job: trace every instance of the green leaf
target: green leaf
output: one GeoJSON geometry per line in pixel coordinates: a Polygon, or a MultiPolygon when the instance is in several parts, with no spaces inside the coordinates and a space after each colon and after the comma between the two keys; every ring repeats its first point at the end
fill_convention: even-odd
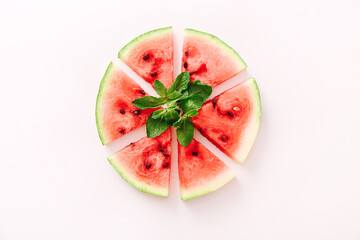
{"type": "Polygon", "coordinates": [[[189,95],[187,91],[188,90],[185,90],[181,92],[173,92],[172,94],[168,94],[167,97],[170,99],[178,101],[182,100],[188,97],[189,95]]]}
{"type": "Polygon", "coordinates": [[[197,95],[193,95],[183,100],[183,101],[180,106],[185,113],[192,110],[198,110],[202,107],[203,103],[203,98],[201,96],[197,95]]]}
{"type": "Polygon", "coordinates": [[[175,100],[179,101],[182,100],[183,100],[189,97],[188,91],[186,90],[184,91],[183,91],[181,96],[175,100]]]}
{"type": "Polygon", "coordinates": [[[185,119],[186,118],[183,117],[179,118],[174,124],[173,122],[173,127],[178,127],[182,124],[185,119]]]}
{"type": "Polygon", "coordinates": [[[156,91],[161,97],[165,97],[167,93],[167,90],[163,84],[163,83],[158,80],[155,80],[154,85],[154,87],[156,91]]]}
{"type": "Polygon", "coordinates": [[[188,145],[189,145],[193,138],[194,134],[194,129],[193,124],[190,119],[186,118],[182,123],[179,128],[178,127],[176,131],[177,133],[177,137],[180,144],[185,147],[188,145]]]}
{"type": "Polygon", "coordinates": [[[187,112],[184,114],[184,116],[189,117],[193,117],[197,115],[198,115],[198,111],[196,110],[191,110],[187,112]]]}
{"type": "Polygon", "coordinates": [[[188,84],[190,80],[190,76],[189,72],[182,72],[177,76],[175,81],[174,82],[170,87],[168,90],[168,96],[171,100],[171,98],[175,98],[172,94],[176,92],[181,93],[181,91],[185,90],[188,86],[188,84]]]}
{"type": "Polygon", "coordinates": [[[168,109],[169,108],[176,107],[176,104],[177,100],[171,100],[173,101],[168,101],[167,104],[168,109]]]}
{"type": "Polygon", "coordinates": [[[190,82],[188,85],[188,89],[187,89],[189,96],[198,95],[202,97],[203,101],[207,101],[205,100],[211,95],[212,91],[212,87],[204,83],[203,85],[199,80],[195,80],[197,81],[190,82]]]}
{"type": "Polygon", "coordinates": [[[158,119],[163,116],[166,112],[166,110],[164,109],[160,109],[156,111],[151,114],[152,118],[154,119],[158,119]]]}
{"type": "Polygon", "coordinates": [[[179,121],[177,120],[181,117],[180,116],[179,112],[174,109],[174,110],[169,111],[168,110],[164,116],[165,120],[170,123],[172,124],[173,123],[177,121],[179,121]]]}
{"type": "Polygon", "coordinates": [[[167,98],[173,100],[173,99],[177,99],[182,96],[182,93],[180,92],[176,92],[178,91],[170,93],[167,94],[167,98]]]}
{"type": "Polygon", "coordinates": [[[156,137],[160,135],[166,130],[167,130],[170,125],[171,127],[171,124],[169,123],[164,119],[163,118],[157,119],[152,118],[153,112],[148,118],[146,124],[146,130],[147,136],[148,138],[152,138],[156,137]]]}
{"type": "Polygon", "coordinates": [[[163,97],[159,97],[159,98],[151,96],[144,96],[146,97],[139,98],[132,101],[133,104],[140,109],[155,108],[159,107],[159,106],[163,105],[168,101],[163,97]]]}

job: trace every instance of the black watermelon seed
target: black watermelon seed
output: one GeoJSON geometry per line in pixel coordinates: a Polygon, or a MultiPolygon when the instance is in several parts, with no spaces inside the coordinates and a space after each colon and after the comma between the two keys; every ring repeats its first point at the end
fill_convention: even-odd
{"type": "Polygon", "coordinates": [[[145,95],[145,91],[143,90],[139,90],[139,92],[143,95],[145,95]]]}
{"type": "Polygon", "coordinates": [[[155,71],[156,72],[152,72],[151,75],[152,77],[156,77],[157,76],[157,72],[155,71]]]}
{"type": "Polygon", "coordinates": [[[134,145],[136,144],[132,142],[128,145],[134,145]]]}
{"type": "Polygon", "coordinates": [[[133,114],[136,116],[140,114],[140,110],[136,110],[132,112],[134,113],[133,114]]]}
{"type": "Polygon", "coordinates": [[[221,138],[222,141],[227,141],[229,137],[225,135],[224,134],[221,138]]]}
{"type": "Polygon", "coordinates": [[[163,152],[163,155],[166,157],[164,158],[168,158],[170,155],[168,154],[163,152]]]}
{"type": "Polygon", "coordinates": [[[217,99],[212,99],[213,108],[215,108],[215,107],[217,103],[217,99]]]}
{"type": "Polygon", "coordinates": [[[231,117],[233,117],[233,113],[229,111],[228,110],[228,115],[231,117]]]}
{"type": "Polygon", "coordinates": [[[167,162],[162,165],[163,168],[167,168],[169,165],[169,163],[167,162]]]}
{"type": "Polygon", "coordinates": [[[197,71],[193,71],[195,72],[191,72],[190,75],[190,76],[197,73],[197,71]]]}
{"type": "Polygon", "coordinates": [[[123,135],[124,133],[125,135],[125,130],[123,129],[119,129],[119,133],[123,135]]]}
{"type": "Polygon", "coordinates": [[[186,69],[188,66],[187,62],[184,62],[184,68],[186,69]]]}
{"type": "Polygon", "coordinates": [[[143,57],[143,60],[148,60],[149,59],[149,55],[147,54],[146,53],[143,57]]]}
{"type": "Polygon", "coordinates": [[[188,57],[189,56],[189,52],[187,51],[185,51],[185,56],[188,57]]]}
{"type": "Polygon", "coordinates": [[[161,146],[160,144],[158,147],[158,149],[161,153],[162,152],[164,151],[162,147],[161,146]]]}
{"type": "Polygon", "coordinates": [[[146,167],[145,165],[146,169],[147,169],[151,168],[152,164],[148,163],[147,165],[146,163],[146,167]]]}
{"type": "Polygon", "coordinates": [[[125,110],[123,108],[119,108],[119,112],[122,114],[125,114],[125,110]]]}
{"type": "Polygon", "coordinates": [[[197,156],[198,154],[198,152],[192,152],[193,157],[194,156],[197,156]]]}

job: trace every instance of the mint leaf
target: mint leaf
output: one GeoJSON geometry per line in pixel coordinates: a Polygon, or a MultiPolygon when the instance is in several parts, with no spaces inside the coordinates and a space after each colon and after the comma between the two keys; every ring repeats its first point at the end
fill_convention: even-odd
{"type": "Polygon", "coordinates": [[[179,127],[183,122],[186,118],[187,117],[183,118],[185,117],[183,117],[179,118],[176,122],[173,123],[173,127],[179,127]]]}
{"type": "Polygon", "coordinates": [[[185,113],[192,110],[198,110],[202,107],[203,103],[203,98],[201,96],[197,95],[193,95],[183,100],[183,101],[180,106],[183,110],[185,113]]]}
{"type": "Polygon", "coordinates": [[[193,117],[197,115],[198,115],[198,111],[196,110],[191,110],[187,112],[183,115],[186,117],[193,117]]]}
{"type": "Polygon", "coordinates": [[[189,97],[189,95],[187,91],[185,91],[187,90],[183,91],[180,97],[176,99],[178,101],[183,100],[189,97]]]}
{"type": "Polygon", "coordinates": [[[181,145],[185,147],[190,144],[191,140],[192,141],[194,134],[194,128],[192,123],[190,119],[186,118],[182,123],[178,129],[176,131],[178,140],[181,145]]]}
{"type": "Polygon", "coordinates": [[[189,72],[181,72],[176,78],[176,79],[173,84],[172,84],[168,90],[168,96],[170,99],[174,99],[176,94],[177,95],[180,96],[183,90],[187,89],[189,81],[190,81],[190,76],[189,72]],[[179,93],[180,95],[178,95],[179,93]]]}
{"type": "Polygon", "coordinates": [[[163,83],[158,80],[155,80],[154,85],[154,87],[156,91],[161,97],[165,97],[167,93],[167,90],[163,84],[163,83]]]}
{"type": "Polygon", "coordinates": [[[178,111],[174,109],[175,110],[167,111],[164,115],[165,120],[171,124],[177,121],[178,121],[178,120],[180,117],[180,115],[178,111]]]}
{"type": "Polygon", "coordinates": [[[167,94],[167,98],[173,100],[173,99],[177,99],[182,96],[182,93],[177,91],[170,93],[167,94]]]}
{"type": "Polygon", "coordinates": [[[202,97],[203,101],[207,101],[205,100],[211,95],[212,91],[212,87],[204,83],[203,85],[199,80],[195,80],[197,81],[190,82],[188,85],[188,89],[187,89],[189,96],[197,95],[202,97]]]}
{"type": "Polygon", "coordinates": [[[153,112],[152,114],[152,118],[154,119],[158,119],[162,117],[166,112],[166,110],[164,109],[160,109],[158,110],[153,112]]]}
{"type": "Polygon", "coordinates": [[[144,96],[146,97],[139,98],[132,101],[133,104],[140,109],[155,108],[156,108],[166,103],[168,101],[163,97],[159,97],[159,98],[151,96],[144,96]]]}
{"type": "Polygon", "coordinates": [[[160,118],[161,119],[156,119],[152,118],[153,112],[148,118],[146,124],[146,130],[147,136],[148,138],[152,138],[156,137],[160,135],[165,131],[166,131],[171,124],[169,123],[164,119],[160,118]]]}
{"type": "Polygon", "coordinates": [[[178,101],[182,100],[188,97],[189,95],[187,91],[185,90],[181,92],[174,92],[170,94],[167,95],[167,98],[178,101]]]}
{"type": "Polygon", "coordinates": [[[168,101],[167,103],[167,107],[170,108],[176,107],[176,104],[177,100],[171,100],[173,101],[168,101]]]}

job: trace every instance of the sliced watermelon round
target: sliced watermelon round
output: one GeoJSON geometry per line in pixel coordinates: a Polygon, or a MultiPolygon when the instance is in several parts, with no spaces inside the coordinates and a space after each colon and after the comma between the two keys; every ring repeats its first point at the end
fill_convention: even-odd
{"type": "Polygon", "coordinates": [[[135,72],[139,75],[146,81],[153,85],[156,79],[162,82],[166,88],[170,87],[173,81],[173,42],[172,27],[165,28],[162,28],[147,32],[135,38],[119,51],[118,57],[128,65],[135,72]]]}
{"type": "Polygon", "coordinates": [[[146,193],[163,197],[168,197],[170,176],[171,158],[171,133],[170,128],[156,138],[149,138],[145,137],[134,143],[132,143],[118,152],[109,157],[108,159],[111,164],[122,177],[129,183],[136,188],[146,193]]]}
{"type": "Polygon", "coordinates": [[[210,141],[231,158],[238,163],[242,163],[247,156],[253,144],[259,127],[261,114],[261,103],[260,96],[255,79],[251,78],[224,92],[213,99],[206,102],[200,110],[198,115],[192,118],[194,126],[210,141]]]}
{"type": "Polygon", "coordinates": [[[182,71],[189,71],[191,76],[191,81],[198,80],[211,86],[214,87],[234,76],[247,67],[245,63],[236,51],[234,50],[224,42],[218,38],[210,34],[192,29],[185,29],[184,38],[182,64],[182,71]]]}
{"type": "MultiPolygon", "coordinates": [[[[252,78],[226,91],[204,104],[198,115],[192,118],[193,124],[205,137],[236,162],[240,163],[244,161],[250,151],[258,130],[261,114],[261,102],[256,81],[252,78]]],[[[96,105],[96,121],[99,135],[102,143],[106,144],[118,138],[145,123],[149,115],[157,109],[140,110],[131,103],[134,99],[147,95],[141,87],[111,62],[101,82],[96,105]]],[[[126,181],[141,191],[158,196],[167,197],[169,192],[171,157],[171,133],[170,128],[156,138],[149,138],[145,137],[136,142],[131,144],[108,158],[111,164],[126,181]]],[[[190,71],[191,81],[198,80],[214,87],[234,76],[247,67],[239,54],[220,39],[210,34],[190,29],[185,29],[182,63],[182,71],[190,71]]],[[[118,57],[147,82],[153,85],[156,78],[168,88],[172,85],[173,79],[173,44],[172,27],[153,30],[143,34],[134,39],[119,51],[118,57]]],[[[235,176],[234,172],[204,146],[194,139],[186,148],[178,144],[178,166],[181,197],[184,200],[192,199],[214,191],[228,182],[235,176]]]]}
{"type": "Polygon", "coordinates": [[[111,62],[108,67],[104,76],[101,82],[97,98],[96,109],[96,122],[99,136],[103,145],[108,143],[118,138],[145,123],[148,117],[155,109],[140,110],[131,103],[134,99],[142,97],[148,94],[137,84],[137,83],[128,76],[119,68],[115,64],[111,62]]]}
{"type": "Polygon", "coordinates": [[[189,200],[206,194],[216,190],[231,180],[236,174],[218,158],[207,149],[207,148],[197,141],[193,139],[191,143],[188,146],[184,147],[178,143],[178,164],[180,188],[182,200],[189,200]]]}

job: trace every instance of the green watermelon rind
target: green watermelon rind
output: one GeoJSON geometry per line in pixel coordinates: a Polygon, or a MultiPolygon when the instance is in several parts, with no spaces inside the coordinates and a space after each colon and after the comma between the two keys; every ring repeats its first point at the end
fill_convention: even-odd
{"type": "Polygon", "coordinates": [[[166,34],[172,31],[172,27],[171,26],[169,27],[161,28],[149,31],[143,34],[142,34],[135,38],[127,44],[120,50],[118,54],[118,58],[122,60],[127,57],[128,53],[135,47],[143,41],[166,34]]]}
{"type": "Polygon", "coordinates": [[[96,114],[95,112],[96,118],[96,123],[99,136],[100,139],[102,144],[104,145],[108,143],[107,139],[106,138],[100,122],[101,122],[101,110],[100,108],[103,95],[107,87],[109,81],[108,81],[111,77],[111,75],[116,68],[116,65],[112,62],[111,61],[101,81],[97,97],[96,104],[96,114]]]}
{"type": "Polygon", "coordinates": [[[262,110],[260,93],[259,90],[258,86],[254,78],[249,78],[249,79],[242,83],[243,84],[248,84],[251,90],[253,99],[254,101],[254,106],[255,110],[253,114],[253,119],[248,122],[253,125],[248,127],[247,128],[243,134],[244,134],[245,138],[243,139],[247,146],[239,148],[239,150],[234,154],[233,159],[236,163],[243,163],[248,155],[255,141],[260,124],[262,110]]]}
{"type": "Polygon", "coordinates": [[[168,197],[168,189],[166,188],[163,189],[154,187],[146,184],[140,183],[142,182],[137,181],[127,173],[125,169],[123,169],[114,156],[111,156],[107,158],[109,162],[124,180],[137,189],[145,193],[161,197],[168,197]]]}
{"type": "Polygon", "coordinates": [[[211,34],[204,32],[188,28],[186,28],[185,31],[185,35],[194,35],[205,39],[212,42],[219,47],[225,52],[227,52],[232,59],[236,62],[238,63],[240,70],[241,71],[247,68],[247,66],[246,64],[238,53],[231,47],[223,41],[217,37],[211,34]]]}
{"type": "Polygon", "coordinates": [[[214,191],[220,188],[229,182],[234,178],[236,174],[235,173],[231,168],[227,168],[225,171],[215,177],[204,185],[200,187],[195,187],[191,189],[187,190],[182,190],[181,193],[181,199],[185,201],[188,200],[192,199],[205,195],[214,191]]]}

